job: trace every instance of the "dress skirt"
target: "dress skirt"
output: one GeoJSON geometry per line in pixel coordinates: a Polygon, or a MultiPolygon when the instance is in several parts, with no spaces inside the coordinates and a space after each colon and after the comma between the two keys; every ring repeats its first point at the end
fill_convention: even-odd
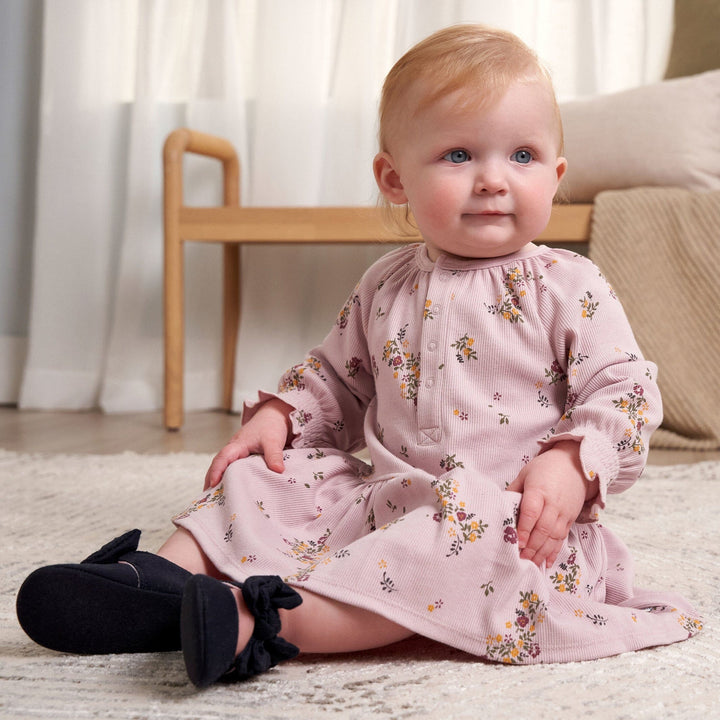
{"type": "Polygon", "coordinates": [[[419,634],[489,660],[514,664],[587,660],[686,639],[700,630],[701,621],[687,601],[674,593],[641,591],[633,587],[633,562],[625,545],[599,522],[575,523],[553,567],[541,568],[519,556],[516,527],[520,496],[459,467],[437,476],[408,465],[406,471],[382,476],[352,454],[325,448],[286,449],[284,473],[271,472],[260,455],[237,461],[227,469],[220,485],[205,492],[173,521],[191,533],[217,569],[239,583],[251,575],[280,575],[289,585],[375,612],[419,634]]]}

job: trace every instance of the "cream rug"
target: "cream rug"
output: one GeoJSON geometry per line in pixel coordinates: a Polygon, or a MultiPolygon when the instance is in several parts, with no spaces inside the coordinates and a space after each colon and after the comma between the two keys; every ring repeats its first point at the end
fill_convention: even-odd
{"type": "Polygon", "coordinates": [[[81,657],[53,653],[31,643],[15,620],[14,597],[23,577],[36,566],[57,562],[76,562],[124,530],[137,526],[144,531],[140,549],[155,550],[171,530],[168,518],[199,490],[210,456],[196,454],[87,456],[23,455],[0,451],[2,574],[0,578],[0,718],[98,718],[169,719],[251,718],[259,720],[313,720],[317,718],[494,718],[507,720],[581,717],[646,719],[720,717],[720,558],[718,526],[720,511],[720,462],[648,469],[640,482],[624,496],[613,496],[603,522],[617,530],[635,553],[638,585],[676,589],[692,599],[706,619],[705,631],[687,642],[591,662],[521,667],[488,665],[460,652],[417,638],[383,650],[354,655],[304,657],[243,684],[214,687],[200,693],[187,681],[180,653],[81,657]]]}

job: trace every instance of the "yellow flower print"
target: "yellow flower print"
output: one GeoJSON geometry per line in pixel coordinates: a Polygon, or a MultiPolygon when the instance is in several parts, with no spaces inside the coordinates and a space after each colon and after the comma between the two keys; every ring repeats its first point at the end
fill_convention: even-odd
{"type": "Polygon", "coordinates": [[[451,347],[456,350],[456,358],[459,363],[464,363],[470,360],[478,360],[477,352],[473,349],[474,343],[474,338],[469,337],[467,333],[450,345],[451,347]]]}
{"type": "Polygon", "coordinates": [[[489,635],[486,639],[486,655],[489,659],[510,664],[526,662],[533,658],[537,658],[542,652],[536,636],[534,619],[540,619],[545,610],[545,604],[536,599],[533,603],[532,597],[538,598],[535,593],[527,592],[520,592],[520,603],[516,609],[514,619],[505,622],[505,634],[489,635]]]}
{"type": "Polygon", "coordinates": [[[446,477],[442,479],[433,480],[431,484],[435,491],[440,510],[433,515],[433,519],[437,522],[447,521],[453,525],[448,529],[449,536],[453,538],[450,550],[447,556],[458,555],[462,550],[465,542],[474,542],[480,539],[488,526],[476,517],[475,513],[467,509],[464,502],[456,500],[460,488],[459,483],[455,480],[446,477]]]}
{"type": "Polygon", "coordinates": [[[703,629],[703,622],[698,618],[689,617],[683,614],[681,614],[677,619],[680,625],[687,631],[689,636],[695,635],[703,629]]]}
{"type": "Polygon", "coordinates": [[[320,360],[314,356],[310,356],[305,359],[304,363],[296,365],[286,372],[281,379],[279,386],[279,392],[284,393],[293,390],[303,390],[306,388],[305,377],[306,371],[310,371],[325,382],[327,379],[322,372],[322,365],[320,360]]]}
{"type": "Polygon", "coordinates": [[[491,315],[497,315],[514,324],[524,322],[522,315],[521,299],[526,296],[526,287],[529,282],[538,282],[542,280],[542,275],[537,276],[532,272],[522,273],[519,268],[514,268],[507,273],[503,282],[504,293],[497,297],[496,305],[484,305],[491,315]]]}
{"type": "Polygon", "coordinates": [[[646,422],[644,414],[650,407],[644,395],[644,389],[640,384],[636,384],[631,392],[612,402],[616,410],[627,416],[629,426],[625,428],[622,440],[616,443],[616,449],[620,451],[628,449],[635,453],[642,454],[646,451],[642,433],[646,422]]]}
{"type": "Polygon", "coordinates": [[[574,546],[569,548],[570,553],[567,558],[559,563],[560,570],[557,571],[549,578],[557,592],[564,593],[575,594],[580,583],[581,572],[579,564],[577,562],[577,550],[574,546]]]}
{"type": "Polygon", "coordinates": [[[425,320],[431,320],[435,319],[435,315],[433,314],[432,303],[432,299],[427,299],[425,303],[424,313],[423,318],[425,320]]]}

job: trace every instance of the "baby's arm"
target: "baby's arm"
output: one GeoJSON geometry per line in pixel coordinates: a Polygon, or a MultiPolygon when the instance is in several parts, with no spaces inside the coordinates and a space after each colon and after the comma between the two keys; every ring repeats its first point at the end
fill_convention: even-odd
{"type": "Polygon", "coordinates": [[[278,398],[274,398],[264,403],[231,439],[229,443],[219,451],[213,460],[206,474],[204,489],[216,486],[229,465],[236,460],[245,458],[252,454],[262,454],[269,469],[278,472],[284,471],[283,452],[291,432],[290,414],[293,408],[278,398]]]}
{"type": "MultiPolygon", "coordinates": [[[[369,371],[370,361],[367,356],[358,286],[351,294],[332,329],[322,344],[313,350],[305,360],[289,369],[280,380],[278,393],[273,395],[260,391],[259,403],[246,405],[241,428],[214,458],[206,474],[205,489],[216,486],[229,465],[252,454],[262,454],[269,469],[276,472],[284,471],[283,451],[290,440],[301,446],[316,445],[355,450],[363,437],[363,422],[366,408],[374,389],[373,379],[369,371]]],[[[365,284],[375,288],[377,282],[372,278],[365,284]]]]}
{"type": "Polygon", "coordinates": [[[522,558],[530,559],[539,566],[546,561],[548,568],[554,562],[572,525],[577,519],[586,501],[596,496],[598,491],[598,480],[588,481],[583,473],[580,457],[580,443],[573,440],[559,441],[535,458],[523,468],[507,489],[522,493],[518,523],[518,542],[522,558]]]}

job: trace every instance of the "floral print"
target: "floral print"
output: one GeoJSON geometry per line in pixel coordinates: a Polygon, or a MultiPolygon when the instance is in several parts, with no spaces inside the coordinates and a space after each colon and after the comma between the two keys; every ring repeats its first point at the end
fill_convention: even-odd
{"type": "Polygon", "coordinates": [[[359,372],[363,368],[363,363],[362,359],[353,356],[350,360],[346,361],[345,366],[347,373],[347,377],[354,378],[359,372]]]}
{"type": "Polygon", "coordinates": [[[288,392],[292,390],[304,390],[306,386],[305,380],[307,371],[311,372],[321,379],[326,380],[322,372],[322,363],[318,358],[311,356],[306,359],[304,363],[293,366],[282,378],[279,385],[279,392],[288,392]]]}
{"type": "Polygon", "coordinates": [[[506,274],[503,284],[503,294],[497,297],[497,302],[492,305],[486,305],[487,311],[494,315],[498,315],[512,323],[524,323],[521,301],[526,295],[526,287],[528,283],[542,280],[542,275],[537,276],[531,271],[523,272],[516,266],[506,274]]]}
{"type": "Polygon", "coordinates": [[[549,381],[550,386],[563,382],[567,380],[567,375],[560,364],[560,362],[556,359],[552,363],[550,368],[545,368],[545,376],[549,381]]]}
{"type": "Polygon", "coordinates": [[[451,347],[456,350],[456,360],[460,363],[465,363],[466,361],[479,359],[477,353],[473,348],[475,340],[466,333],[466,334],[454,342],[451,347]]]}
{"type": "Polygon", "coordinates": [[[692,617],[685,614],[680,614],[677,619],[682,628],[687,631],[689,638],[695,635],[703,629],[703,623],[700,617],[692,617]]]}
{"type": "Polygon", "coordinates": [[[580,585],[581,575],[582,575],[580,567],[577,561],[577,548],[571,546],[569,556],[567,560],[558,564],[558,568],[553,575],[550,576],[550,580],[555,590],[561,593],[576,594],[580,585]]]}
{"type": "Polygon", "coordinates": [[[537,638],[538,632],[538,626],[544,622],[546,610],[546,606],[534,591],[520,592],[520,601],[515,612],[515,617],[507,621],[504,628],[496,634],[488,636],[486,640],[486,657],[492,660],[509,664],[519,664],[538,657],[541,653],[541,648],[537,638]]]}
{"type": "Polygon", "coordinates": [[[337,319],[336,324],[340,331],[342,331],[347,327],[351,311],[354,305],[359,305],[360,300],[357,293],[353,293],[341,310],[337,319]]]}
{"type": "Polygon", "coordinates": [[[386,341],[381,358],[393,371],[393,377],[400,381],[400,393],[402,398],[416,403],[420,379],[420,355],[408,351],[409,344],[406,338],[408,325],[404,325],[394,338],[386,341]]]}
{"type": "Polygon", "coordinates": [[[597,311],[599,306],[599,302],[593,300],[593,296],[590,291],[586,291],[584,296],[579,300],[582,310],[582,317],[586,319],[592,319],[597,311]]]}
{"type": "Polygon", "coordinates": [[[316,540],[283,539],[284,542],[290,549],[282,554],[284,554],[300,564],[300,568],[292,578],[286,578],[286,582],[292,579],[302,582],[307,580],[312,572],[324,561],[329,562],[330,548],[327,543],[332,531],[328,528],[322,536],[316,540]]]}
{"type": "Polygon", "coordinates": [[[479,519],[476,519],[476,514],[468,510],[464,501],[458,501],[459,484],[449,477],[442,480],[438,479],[431,483],[435,490],[440,509],[433,517],[436,522],[447,521],[450,525],[448,532],[451,539],[450,549],[446,556],[457,555],[463,550],[464,545],[468,542],[473,543],[480,539],[488,526],[479,519]]]}
{"type": "Polygon", "coordinates": [[[613,404],[617,410],[628,416],[629,425],[625,431],[623,439],[616,444],[617,451],[629,449],[635,453],[642,454],[646,451],[642,430],[646,423],[645,416],[649,409],[649,405],[644,395],[644,388],[637,383],[630,392],[618,400],[613,400],[613,404]]]}
{"type": "Polygon", "coordinates": [[[185,511],[173,517],[174,522],[187,518],[193,513],[210,508],[216,504],[221,507],[225,505],[225,500],[224,485],[220,484],[213,490],[207,493],[197,500],[192,503],[185,511]]]}

